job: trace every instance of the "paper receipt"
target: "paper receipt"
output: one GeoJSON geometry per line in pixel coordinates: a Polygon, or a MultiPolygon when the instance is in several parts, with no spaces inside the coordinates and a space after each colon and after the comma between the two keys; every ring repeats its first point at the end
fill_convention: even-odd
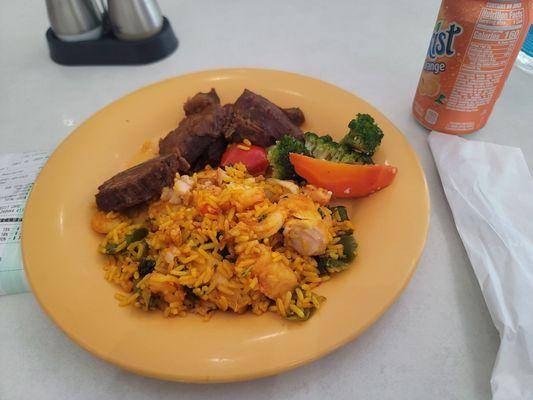
{"type": "Polygon", "coordinates": [[[28,153],[8,154],[0,155],[0,295],[12,294],[28,290],[28,286],[24,275],[20,245],[21,225],[25,204],[33,184],[38,174],[48,157],[48,152],[26,152],[28,153]]]}

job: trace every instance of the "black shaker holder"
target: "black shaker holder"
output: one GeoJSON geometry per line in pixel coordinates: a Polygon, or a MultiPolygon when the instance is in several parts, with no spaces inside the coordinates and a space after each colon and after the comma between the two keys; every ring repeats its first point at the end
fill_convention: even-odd
{"type": "Polygon", "coordinates": [[[122,41],[116,38],[109,29],[104,29],[105,32],[100,39],[74,42],[60,41],[51,28],[47,29],[46,36],[52,60],[59,64],[66,65],[130,65],[151,63],[159,60],[171,54],[178,46],[178,41],[168,20],[164,18],[162,29],[155,35],[146,39],[135,41],[122,41]]]}

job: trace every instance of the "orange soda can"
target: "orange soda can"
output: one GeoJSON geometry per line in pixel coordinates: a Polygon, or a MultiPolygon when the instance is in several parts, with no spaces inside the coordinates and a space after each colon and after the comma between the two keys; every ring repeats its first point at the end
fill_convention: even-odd
{"type": "Polygon", "coordinates": [[[480,129],[485,125],[515,60],[529,28],[530,9],[528,0],[443,0],[430,42],[425,61],[413,103],[413,112],[415,117],[421,124],[429,129],[451,134],[467,134],[480,129]]]}

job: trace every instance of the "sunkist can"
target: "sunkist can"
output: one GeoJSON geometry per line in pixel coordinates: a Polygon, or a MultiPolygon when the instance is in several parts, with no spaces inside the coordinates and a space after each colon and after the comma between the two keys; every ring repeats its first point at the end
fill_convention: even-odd
{"type": "Polygon", "coordinates": [[[529,28],[530,5],[528,0],[443,0],[430,42],[422,72],[413,103],[413,114],[421,124],[430,129],[451,134],[467,134],[482,128],[485,124],[500,93],[529,28]]]}

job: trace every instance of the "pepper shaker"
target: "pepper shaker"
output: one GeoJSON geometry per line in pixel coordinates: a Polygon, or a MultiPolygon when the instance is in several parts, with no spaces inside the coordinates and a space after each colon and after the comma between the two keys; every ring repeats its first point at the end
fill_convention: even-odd
{"type": "Polygon", "coordinates": [[[108,13],[115,36],[122,40],[126,40],[130,41],[146,39],[158,33],[163,28],[163,18],[160,9],[156,0],[108,0],[108,13]]]}
{"type": "Polygon", "coordinates": [[[94,40],[100,38],[102,34],[102,16],[99,9],[94,0],[46,0],[47,11],[51,26],[54,33],[60,40],[70,42],[89,40],[94,40]]]}

